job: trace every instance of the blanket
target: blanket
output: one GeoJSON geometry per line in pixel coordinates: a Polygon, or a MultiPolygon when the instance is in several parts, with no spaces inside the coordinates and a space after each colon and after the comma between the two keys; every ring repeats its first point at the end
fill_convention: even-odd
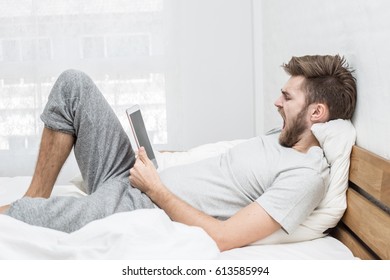
{"type": "Polygon", "coordinates": [[[11,218],[5,215],[0,215],[0,259],[59,259],[63,260],[70,259],[115,259],[214,259],[219,255],[219,251],[215,243],[201,228],[188,226],[171,221],[167,215],[160,209],[144,209],[131,212],[119,213],[110,216],[103,219],[92,222],[81,229],[70,234],[54,230],[29,225],[11,218]]]}

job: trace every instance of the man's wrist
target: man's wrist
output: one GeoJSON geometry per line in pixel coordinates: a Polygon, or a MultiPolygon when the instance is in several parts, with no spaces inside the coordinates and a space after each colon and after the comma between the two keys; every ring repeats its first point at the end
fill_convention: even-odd
{"type": "Polygon", "coordinates": [[[157,204],[162,203],[167,200],[168,200],[171,193],[160,181],[159,183],[158,183],[146,193],[151,200],[157,204]]]}

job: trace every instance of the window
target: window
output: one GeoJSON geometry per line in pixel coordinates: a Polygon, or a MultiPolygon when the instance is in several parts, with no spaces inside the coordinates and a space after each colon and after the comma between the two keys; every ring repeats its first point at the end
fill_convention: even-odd
{"type": "Polygon", "coordinates": [[[163,0],[114,0],[97,2],[93,0],[33,0],[29,1],[15,0],[11,1],[0,0],[0,96],[0,152],[2,159],[0,165],[0,176],[21,175],[31,175],[34,166],[43,124],[39,118],[53,84],[60,73],[69,68],[76,68],[84,71],[91,76],[116,112],[126,131],[130,132],[124,109],[138,102],[143,110],[146,125],[155,144],[166,144],[168,140],[166,109],[165,74],[161,62],[164,55],[164,35],[163,0]],[[15,170],[15,166],[20,166],[17,174],[10,174],[11,170],[15,170]],[[26,157],[32,159],[26,163],[26,157]]]}
{"type": "Polygon", "coordinates": [[[1,44],[2,52],[2,61],[5,62],[16,62],[20,60],[20,48],[19,41],[14,39],[4,39],[6,40],[2,40],[1,44]]]}
{"type": "Polygon", "coordinates": [[[150,43],[149,38],[147,34],[141,34],[137,35],[124,35],[108,36],[106,40],[107,44],[107,56],[110,57],[130,57],[128,58],[135,57],[142,57],[149,56],[150,52],[150,43]],[[120,47],[122,46],[126,46],[126,48],[120,47]]]}

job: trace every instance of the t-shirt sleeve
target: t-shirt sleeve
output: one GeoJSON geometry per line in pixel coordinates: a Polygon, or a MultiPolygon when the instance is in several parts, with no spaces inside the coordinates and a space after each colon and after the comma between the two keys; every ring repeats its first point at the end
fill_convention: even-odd
{"type": "Polygon", "coordinates": [[[321,176],[315,171],[309,168],[286,171],[279,174],[272,185],[256,200],[269,215],[278,222],[287,233],[291,233],[295,229],[305,220],[320,203],[325,194],[326,188],[325,184],[321,176]]]}

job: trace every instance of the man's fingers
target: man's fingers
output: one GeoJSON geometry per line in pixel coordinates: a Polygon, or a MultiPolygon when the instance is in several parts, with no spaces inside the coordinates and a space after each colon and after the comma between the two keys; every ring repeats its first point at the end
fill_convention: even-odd
{"type": "Polygon", "coordinates": [[[146,152],[144,147],[140,147],[138,151],[138,156],[143,163],[146,164],[149,160],[149,159],[146,152]]]}

